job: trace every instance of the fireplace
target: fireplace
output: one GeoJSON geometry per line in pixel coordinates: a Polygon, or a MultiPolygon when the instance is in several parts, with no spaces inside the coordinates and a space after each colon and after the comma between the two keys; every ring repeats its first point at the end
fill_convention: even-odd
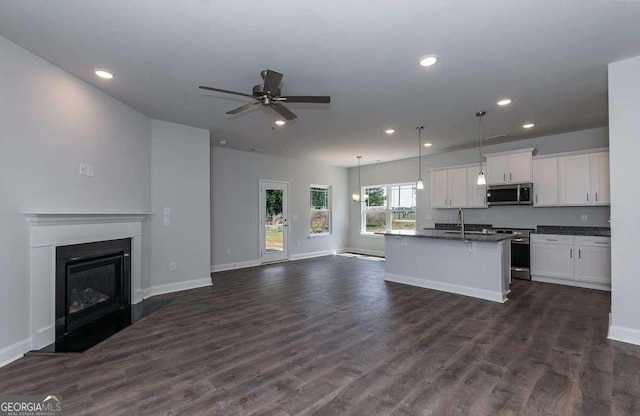
{"type": "Polygon", "coordinates": [[[131,239],[115,240],[63,246],[57,246],[56,251],[55,320],[55,337],[58,339],[100,318],[131,305],[131,239]]]}

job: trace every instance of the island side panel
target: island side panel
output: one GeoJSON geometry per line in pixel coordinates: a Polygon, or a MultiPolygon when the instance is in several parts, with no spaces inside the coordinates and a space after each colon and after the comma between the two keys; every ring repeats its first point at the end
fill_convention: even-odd
{"type": "Polygon", "coordinates": [[[450,240],[404,236],[385,236],[386,267],[385,280],[400,283],[465,295],[502,303],[506,300],[509,278],[507,274],[507,264],[510,269],[510,262],[504,259],[508,254],[508,245],[503,242],[467,242],[460,240],[450,240]]]}

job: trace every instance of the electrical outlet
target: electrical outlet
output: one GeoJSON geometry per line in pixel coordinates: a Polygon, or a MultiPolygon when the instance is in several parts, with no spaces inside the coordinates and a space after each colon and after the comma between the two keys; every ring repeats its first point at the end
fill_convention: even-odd
{"type": "Polygon", "coordinates": [[[164,207],[163,210],[163,215],[168,216],[171,214],[170,207],[164,207]]]}
{"type": "Polygon", "coordinates": [[[164,216],[163,223],[166,226],[170,225],[170,217],[168,216],[164,216]]]}
{"type": "Polygon", "coordinates": [[[427,215],[426,213],[425,219],[428,220],[432,220],[432,215],[433,214],[429,213],[427,215]]]}
{"type": "Polygon", "coordinates": [[[292,221],[297,221],[298,219],[298,215],[296,214],[292,214],[292,221]]]}
{"type": "Polygon", "coordinates": [[[487,215],[485,214],[481,214],[481,220],[487,220],[487,215]]]}
{"type": "Polygon", "coordinates": [[[87,166],[86,164],[87,172],[88,173],[86,173],[88,177],[93,177],[94,175],[94,166],[92,164],[88,164],[87,166]]]}
{"type": "Polygon", "coordinates": [[[297,241],[297,247],[301,248],[300,247],[302,246],[301,241],[297,241]]]}
{"type": "Polygon", "coordinates": [[[230,256],[231,254],[231,250],[232,249],[228,248],[226,250],[226,255],[230,256]]]}
{"type": "Polygon", "coordinates": [[[82,175],[87,175],[87,165],[83,163],[82,162],[79,166],[79,174],[82,175]]]}
{"type": "Polygon", "coordinates": [[[583,222],[587,222],[588,220],[588,215],[583,214],[582,216],[581,214],[581,219],[583,222]]]}
{"type": "Polygon", "coordinates": [[[169,265],[169,270],[172,271],[172,272],[177,270],[177,263],[175,262],[170,262],[169,265]]]}

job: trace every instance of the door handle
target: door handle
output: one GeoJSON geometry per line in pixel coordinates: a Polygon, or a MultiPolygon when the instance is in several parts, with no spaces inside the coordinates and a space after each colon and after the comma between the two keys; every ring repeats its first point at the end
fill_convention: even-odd
{"type": "Polygon", "coordinates": [[[570,249],[570,258],[573,258],[573,249],[570,249]]]}

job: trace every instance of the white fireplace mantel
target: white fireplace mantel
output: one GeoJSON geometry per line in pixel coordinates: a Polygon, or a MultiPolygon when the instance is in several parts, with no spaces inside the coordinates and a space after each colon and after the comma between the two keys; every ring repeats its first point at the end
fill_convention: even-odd
{"type": "Polygon", "coordinates": [[[131,238],[131,277],[132,303],[137,303],[143,300],[142,277],[142,223],[149,214],[143,213],[23,213],[30,227],[30,301],[32,348],[39,349],[55,342],[55,281],[56,247],[70,245],[127,238],[131,238]]]}

